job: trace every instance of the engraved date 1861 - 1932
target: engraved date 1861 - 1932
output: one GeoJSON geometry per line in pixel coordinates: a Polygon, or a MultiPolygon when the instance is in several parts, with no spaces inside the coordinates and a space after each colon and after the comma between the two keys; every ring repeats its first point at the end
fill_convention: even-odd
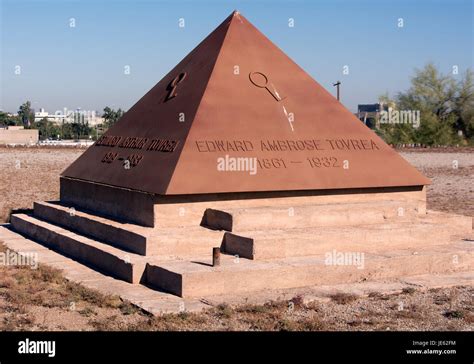
{"type": "Polygon", "coordinates": [[[118,158],[118,153],[116,152],[109,152],[104,155],[104,156],[101,161],[103,163],[111,164],[114,160],[122,160],[124,164],[124,166],[129,167],[134,167],[138,165],[141,161],[143,158],[143,156],[139,154],[132,154],[128,156],[125,158],[118,158]]]}

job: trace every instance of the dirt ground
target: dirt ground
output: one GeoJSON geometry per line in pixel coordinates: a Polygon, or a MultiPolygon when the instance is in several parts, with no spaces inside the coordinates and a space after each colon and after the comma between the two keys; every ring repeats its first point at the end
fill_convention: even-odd
{"type": "Polygon", "coordinates": [[[428,209],[457,213],[469,216],[474,216],[474,149],[436,149],[428,150],[403,150],[400,154],[426,176],[431,179],[432,183],[427,189],[427,199],[428,209]]]}
{"type": "Polygon", "coordinates": [[[10,148],[0,147],[0,222],[6,222],[12,209],[33,208],[33,201],[58,199],[59,195],[59,175],[63,170],[83,153],[85,149],[70,149],[64,148],[60,149],[46,148],[10,148]]]}
{"type": "MultiPolygon", "coordinates": [[[[473,287],[459,287],[421,291],[407,287],[402,293],[387,295],[374,292],[367,297],[339,294],[324,302],[304,303],[303,297],[295,297],[291,300],[270,302],[264,305],[247,305],[235,307],[221,305],[199,313],[183,313],[152,317],[117,297],[108,296],[67,281],[58,270],[40,265],[39,269],[17,266],[0,266],[0,330],[474,330],[473,287]]],[[[33,201],[57,199],[59,192],[58,175],[84,151],[79,149],[56,149],[0,148],[0,222],[7,221],[11,209],[32,208],[33,201]]],[[[431,179],[433,183],[428,188],[428,208],[474,216],[473,202],[474,150],[450,149],[435,150],[403,150],[400,154],[431,179]]],[[[6,249],[0,244],[0,252],[6,249]]]]}
{"type": "Polygon", "coordinates": [[[28,267],[0,267],[0,330],[29,330],[36,331],[55,330],[150,331],[169,330],[178,331],[187,330],[204,331],[217,330],[263,331],[282,330],[288,331],[341,330],[347,331],[426,330],[473,330],[474,324],[472,298],[474,291],[473,287],[455,287],[448,289],[432,289],[424,292],[408,287],[398,294],[384,295],[374,292],[367,297],[339,294],[332,296],[329,301],[305,303],[302,297],[297,296],[288,301],[273,301],[263,305],[243,305],[235,307],[222,304],[199,313],[166,314],[159,317],[152,317],[117,297],[106,296],[65,280],[59,271],[44,265],[35,270],[28,267]]]}

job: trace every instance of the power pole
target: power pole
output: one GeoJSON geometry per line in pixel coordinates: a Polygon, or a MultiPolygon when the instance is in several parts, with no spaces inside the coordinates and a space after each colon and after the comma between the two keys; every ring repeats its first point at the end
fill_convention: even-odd
{"type": "Polygon", "coordinates": [[[337,99],[339,102],[340,98],[340,87],[341,83],[342,82],[338,81],[332,85],[335,86],[337,89],[337,99]]]}

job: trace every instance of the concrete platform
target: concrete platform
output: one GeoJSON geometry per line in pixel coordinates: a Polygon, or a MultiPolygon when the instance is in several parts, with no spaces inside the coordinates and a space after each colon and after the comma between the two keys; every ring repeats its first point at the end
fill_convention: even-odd
{"type": "MultiPolygon", "coordinates": [[[[472,235],[472,218],[463,216],[423,210],[418,199],[387,199],[385,194],[381,200],[366,200],[358,196],[346,203],[328,201],[311,204],[312,198],[280,198],[273,206],[269,206],[271,199],[247,200],[240,209],[226,201],[228,209],[216,202],[217,219],[212,227],[226,230],[214,230],[199,225],[212,222],[213,216],[202,214],[199,219],[198,211],[205,211],[203,201],[198,201],[191,209],[194,213],[183,216],[173,227],[171,215],[164,226],[146,227],[95,213],[64,202],[36,202],[32,215],[12,214],[10,228],[24,236],[8,237],[12,246],[23,246],[22,239],[29,241],[30,248],[41,252],[46,263],[60,268],[64,261],[49,252],[54,251],[94,270],[96,274],[85,274],[75,267],[66,267],[67,275],[102,287],[102,276],[153,291],[188,298],[257,294],[264,291],[296,289],[315,286],[345,284],[426,274],[441,274],[473,271],[473,253],[472,242],[462,239],[472,235]],[[212,247],[221,247],[221,267],[211,267],[212,247]],[[331,254],[356,259],[342,264],[328,264],[327,259],[331,254]]],[[[146,301],[149,293],[137,298],[146,301]]]]}
{"type": "Polygon", "coordinates": [[[206,210],[203,220],[203,225],[216,229],[231,231],[239,231],[263,229],[285,229],[321,226],[349,226],[373,224],[382,224],[388,221],[409,221],[420,214],[418,201],[411,201],[375,201],[348,203],[337,203],[316,205],[312,204],[290,204],[278,206],[258,206],[246,208],[231,208],[223,210],[210,209],[206,210]]]}
{"type": "MultiPolygon", "coordinates": [[[[324,205],[328,207],[347,204],[397,201],[409,211],[414,205],[419,214],[426,213],[426,186],[418,186],[317,190],[285,191],[253,192],[223,193],[216,193],[160,196],[122,188],[65,177],[60,177],[60,200],[66,204],[97,213],[120,219],[139,225],[158,228],[181,227],[194,227],[201,223],[204,213],[208,208],[223,211],[260,207],[292,207],[296,209],[301,206],[313,206],[324,205]]],[[[346,210],[349,215],[351,210],[346,210]]]]}
{"type": "MultiPolygon", "coordinates": [[[[107,276],[91,268],[25,237],[12,230],[10,224],[0,226],[0,242],[4,243],[9,249],[19,252],[37,252],[39,264],[47,264],[62,270],[67,279],[103,293],[117,295],[150,313],[156,315],[186,311],[197,311],[223,303],[235,305],[242,304],[261,304],[269,300],[290,299],[296,296],[302,296],[305,302],[324,300],[330,295],[338,292],[351,293],[359,295],[366,295],[372,292],[384,294],[398,293],[407,286],[412,286],[422,290],[430,288],[439,288],[460,285],[474,285],[474,273],[471,265],[468,271],[462,271],[439,274],[430,273],[412,276],[406,275],[393,278],[381,278],[373,276],[368,280],[338,284],[331,284],[327,282],[321,285],[291,288],[287,289],[265,289],[258,291],[205,296],[198,298],[184,298],[142,285],[133,284],[107,276]]],[[[474,236],[471,235],[471,246],[474,236]]],[[[240,262],[246,262],[243,258],[240,262]]]]}
{"type": "Polygon", "coordinates": [[[474,269],[474,247],[471,242],[460,241],[450,244],[430,247],[389,251],[379,254],[364,254],[363,265],[327,265],[325,255],[319,255],[259,261],[253,261],[231,257],[223,258],[221,267],[212,267],[209,257],[191,261],[166,261],[148,265],[146,271],[146,282],[163,290],[184,297],[197,297],[257,291],[268,289],[283,289],[308,286],[359,282],[361,281],[431,273],[440,273],[470,271],[474,269]]]}
{"type": "Polygon", "coordinates": [[[342,251],[360,251],[372,253],[381,252],[392,249],[414,248],[420,246],[425,247],[450,243],[452,237],[460,236],[471,232],[472,218],[440,213],[434,213],[430,211],[427,215],[407,220],[405,217],[388,219],[384,222],[379,224],[368,224],[352,226],[348,225],[337,227],[315,227],[240,231],[235,233],[226,233],[224,237],[223,252],[249,259],[257,259],[261,260],[320,254],[333,250],[342,251]]]}

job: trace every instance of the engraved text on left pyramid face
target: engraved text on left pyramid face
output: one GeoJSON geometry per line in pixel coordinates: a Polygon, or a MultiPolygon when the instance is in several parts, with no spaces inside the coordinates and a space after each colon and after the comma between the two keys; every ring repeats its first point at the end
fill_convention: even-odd
{"type": "Polygon", "coordinates": [[[265,88],[272,96],[278,102],[283,100],[287,97],[281,97],[278,92],[274,85],[270,81],[270,85],[269,86],[269,81],[267,76],[264,73],[260,72],[250,72],[249,75],[249,79],[251,83],[257,87],[261,88],[265,88]]]}

